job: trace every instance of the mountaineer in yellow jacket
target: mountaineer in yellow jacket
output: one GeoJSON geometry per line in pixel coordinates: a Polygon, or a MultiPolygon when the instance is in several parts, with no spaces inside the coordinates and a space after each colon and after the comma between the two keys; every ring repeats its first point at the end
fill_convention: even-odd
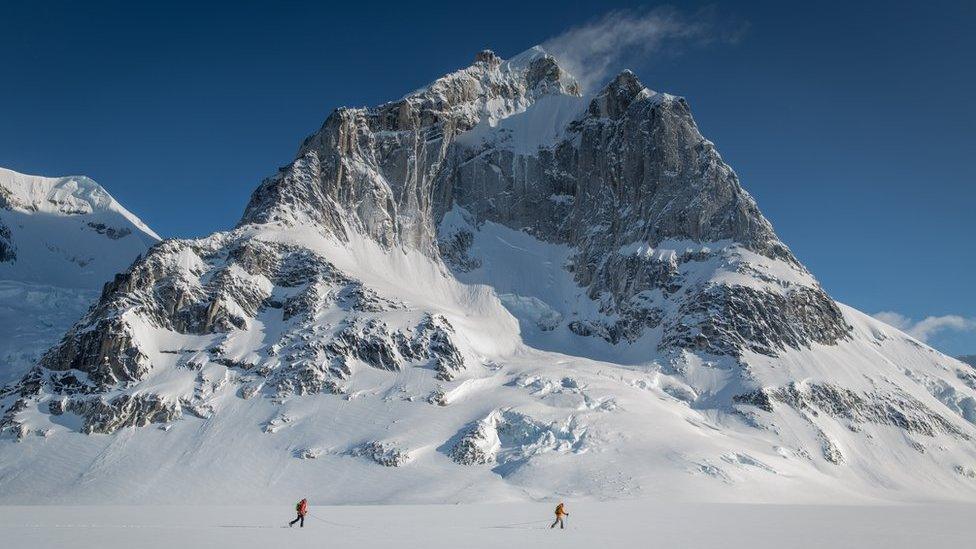
{"type": "Polygon", "coordinates": [[[564,527],[563,516],[569,516],[569,513],[565,511],[564,505],[561,501],[555,509],[555,514],[556,518],[550,527],[552,529],[558,524],[562,530],[564,527]]]}

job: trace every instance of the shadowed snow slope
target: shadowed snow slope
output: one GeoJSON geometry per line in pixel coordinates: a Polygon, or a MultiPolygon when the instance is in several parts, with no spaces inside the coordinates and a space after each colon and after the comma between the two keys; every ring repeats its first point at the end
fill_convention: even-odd
{"type": "Polygon", "coordinates": [[[628,70],[588,98],[552,57],[536,47],[508,62],[482,51],[472,64],[394,102],[371,108],[339,109],[304,143],[293,161],[257,187],[238,227],[203,238],[161,242],[105,287],[97,303],[32,370],[0,392],[0,502],[292,502],[299,493],[324,503],[424,503],[663,497],[673,500],[782,501],[972,500],[976,494],[976,372],[873,318],[834,302],[778,236],[712,144],[700,134],[685,99],[649,90],[628,70]]]}

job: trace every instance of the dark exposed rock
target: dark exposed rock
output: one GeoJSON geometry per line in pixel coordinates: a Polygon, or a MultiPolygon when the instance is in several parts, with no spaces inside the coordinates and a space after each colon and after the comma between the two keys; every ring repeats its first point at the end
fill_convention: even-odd
{"type": "Polygon", "coordinates": [[[124,394],[109,400],[99,397],[83,399],[69,399],[63,406],[63,410],[77,414],[83,418],[82,432],[88,434],[97,433],[108,434],[125,427],[140,427],[155,423],[167,423],[180,418],[183,413],[178,403],[168,402],[157,395],[149,394],[132,395],[124,394]]]}
{"type": "Polygon", "coordinates": [[[956,473],[967,478],[972,479],[976,479],[976,472],[973,468],[956,464],[953,469],[956,473]]]}
{"type": "Polygon", "coordinates": [[[356,281],[351,281],[336,293],[335,300],[342,307],[347,310],[359,312],[381,312],[404,308],[403,304],[381,297],[373,290],[356,281]]]}
{"type": "Polygon", "coordinates": [[[401,369],[402,362],[397,351],[397,346],[387,326],[376,320],[370,320],[362,324],[353,320],[337,333],[327,348],[332,354],[356,358],[375,368],[392,371],[397,371],[401,369]]]}
{"type": "Polygon", "coordinates": [[[86,224],[99,234],[102,234],[113,240],[117,240],[126,237],[132,233],[131,229],[125,227],[121,228],[110,227],[100,222],[90,222],[86,224]]]}
{"type": "Polygon", "coordinates": [[[484,422],[476,422],[458,441],[455,445],[451,447],[449,455],[454,462],[463,465],[480,465],[491,464],[495,462],[495,455],[486,449],[486,444],[494,435],[490,432],[491,426],[484,422]]]}
{"type": "Polygon", "coordinates": [[[454,329],[444,316],[427,314],[418,327],[416,336],[410,344],[411,356],[414,360],[423,359],[432,361],[432,365],[437,374],[438,379],[446,381],[453,379],[455,374],[464,369],[465,365],[462,355],[450,336],[454,333],[454,329]]]}
{"type": "Polygon", "coordinates": [[[906,432],[930,436],[943,433],[968,441],[970,436],[944,417],[913,397],[900,391],[883,392],[879,390],[868,393],[862,393],[827,383],[801,383],[793,382],[784,387],[760,389],[750,393],[733,397],[735,403],[752,405],[769,412],[774,411],[774,402],[785,404],[800,412],[816,417],[822,414],[832,418],[845,420],[855,423],[868,423],[898,427],[906,432]]]}
{"type": "MultiPolygon", "coordinates": [[[[577,251],[568,267],[590,298],[600,302],[602,313],[619,318],[609,323],[587,318],[569,326],[575,333],[593,335],[611,342],[634,341],[664,318],[655,309],[633,302],[636,296],[658,291],[667,299],[684,287],[681,264],[712,259],[717,253],[703,249],[665,257],[616,251],[635,243],[651,248],[667,240],[706,243],[728,241],[771,259],[782,261],[799,273],[807,273],[778,237],[710,142],[700,135],[684,99],[647,91],[630,72],[621,74],[593,99],[586,114],[569,126],[565,141],[532,155],[521,155],[502,147],[460,148],[437,179],[438,195],[450,197],[436,204],[440,216],[455,204],[462,206],[473,224],[491,221],[524,231],[541,240],[572,245],[577,251]],[[552,196],[569,198],[554,203],[552,196]]],[[[832,344],[851,332],[834,303],[817,287],[790,288],[772,304],[757,303],[767,298],[741,286],[702,286],[683,300],[685,310],[666,325],[664,347],[678,347],[736,356],[745,348],[772,355],[779,349],[804,347],[814,342],[832,344]],[[776,318],[782,306],[790,317],[776,318]],[[696,320],[700,312],[717,318],[696,320]],[[734,316],[742,308],[748,316],[734,316]],[[673,326],[679,333],[667,334],[673,326]]],[[[439,247],[449,264],[462,271],[471,270],[464,231],[443,236],[439,247]]]]}
{"type": "Polygon", "coordinates": [[[818,437],[821,443],[821,448],[822,454],[825,460],[833,464],[838,465],[842,464],[845,460],[843,453],[834,441],[828,436],[824,432],[820,431],[818,437]]]}
{"type": "Polygon", "coordinates": [[[15,248],[12,241],[12,237],[10,229],[0,220],[0,263],[14,261],[17,257],[15,248]]]}
{"type": "Polygon", "coordinates": [[[807,347],[812,343],[831,344],[847,337],[850,329],[836,304],[819,288],[796,287],[785,294],[769,291],[762,291],[747,287],[716,284],[695,292],[692,297],[684,301],[677,319],[666,326],[662,347],[688,348],[712,354],[739,356],[744,349],[770,356],[776,356],[780,350],[807,347]]]}
{"type": "Polygon", "coordinates": [[[468,255],[468,251],[473,243],[474,235],[469,231],[459,231],[438,240],[438,247],[440,255],[444,261],[448,263],[453,268],[461,272],[468,272],[481,267],[481,261],[468,255]]]}
{"type": "Polygon", "coordinates": [[[350,455],[358,457],[364,457],[380,465],[388,467],[398,467],[409,461],[409,453],[401,449],[392,443],[386,442],[369,441],[361,444],[349,451],[350,455]]]}
{"type": "Polygon", "coordinates": [[[733,396],[733,403],[749,405],[756,407],[767,412],[773,412],[773,403],[770,395],[771,391],[765,389],[761,389],[749,393],[733,396]]]}
{"type": "Polygon", "coordinates": [[[40,363],[40,367],[54,372],[59,371],[77,370],[86,373],[90,382],[99,389],[104,390],[121,383],[139,381],[149,370],[151,365],[147,356],[141,352],[133,340],[130,326],[121,318],[116,316],[94,320],[92,325],[81,325],[74,328],[63,338],[61,343],[46,353],[40,363]]]}
{"type": "Polygon", "coordinates": [[[451,74],[402,99],[370,109],[338,109],[329,116],[320,130],[305,140],[293,163],[266,181],[253,193],[240,224],[311,221],[344,240],[349,226],[387,246],[401,243],[436,255],[434,207],[438,199],[435,180],[443,170],[456,136],[476,125],[486,113],[498,108],[498,118],[516,111],[542,96],[557,93],[579,94],[578,85],[562,71],[551,57],[542,55],[520,68],[498,63],[495,55],[483,51],[474,65],[451,74]]]}
{"type": "Polygon", "coordinates": [[[12,210],[14,206],[14,200],[13,193],[8,189],[0,184],[0,209],[7,210],[12,210]]]}
{"type": "Polygon", "coordinates": [[[484,63],[496,66],[500,64],[501,60],[493,51],[489,49],[485,49],[477,53],[474,60],[475,63],[484,63]]]}
{"type": "Polygon", "coordinates": [[[29,433],[29,429],[17,419],[18,414],[27,409],[30,401],[26,398],[22,397],[16,400],[5,410],[3,415],[0,419],[0,434],[7,433],[11,433],[19,440],[25,438],[29,433]]]}

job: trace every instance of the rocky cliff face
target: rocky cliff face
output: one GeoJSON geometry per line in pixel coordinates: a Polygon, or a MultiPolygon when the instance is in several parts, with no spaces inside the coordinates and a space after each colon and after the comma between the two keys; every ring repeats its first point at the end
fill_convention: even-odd
{"type": "MultiPolygon", "coordinates": [[[[710,142],[701,136],[684,99],[647,90],[630,71],[624,71],[595,96],[577,104],[578,111],[552,146],[520,151],[508,146],[502,133],[464,142],[439,180],[444,208],[458,205],[470,213],[475,225],[487,220],[526,232],[543,241],[568,244],[576,251],[567,267],[609,320],[586,319],[568,326],[580,335],[597,335],[612,343],[637,341],[645,331],[666,324],[661,347],[690,348],[720,355],[736,355],[745,348],[771,355],[784,348],[798,348],[814,342],[832,344],[850,331],[837,308],[781,241],[710,142]],[[727,263],[718,268],[742,273],[749,284],[689,280],[687,265],[719,261],[727,263]],[[754,281],[771,282],[740,257],[740,251],[759,255],[765,264],[778,264],[787,275],[760,289],[749,287],[754,281]],[[655,254],[653,250],[675,243],[694,243],[677,253],[655,254]],[[700,249],[702,242],[715,244],[710,250],[700,249]]],[[[457,255],[458,242],[468,239],[464,230],[451,232],[443,243],[449,260],[457,255]]]]}
{"type": "MultiPolygon", "coordinates": [[[[90,434],[158,423],[167,429],[180,417],[219,424],[230,408],[271,406],[275,414],[262,425],[265,435],[292,428],[303,403],[361,402],[370,420],[343,424],[328,444],[303,439],[288,454],[320,463],[353,458],[394,467],[417,460],[440,468],[424,449],[433,448],[459,466],[488,466],[507,482],[530,482],[518,472],[538,460],[597,455],[614,439],[641,455],[656,439],[627,422],[625,409],[664,413],[644,402],[650,390],[680,419],[674,432],[722,421],[714,430],[746,437],[751,448],[776,448],[779,456],[832,465],[877,460],[864,437],[926,437],[952,448],[955,461],[972,458],[973,387],[966,376],[923,348],[836,304],[782,242],[711,143],[700,134],[685,99],[649,90],[625,70],[595,94],[585,95],[553,58],[537,47],[508,61],[482,51],[472,64],[400,99],[374,108],[338,109],[303,143],[294,161],[257,187],[237,228],[201,239],[163,241],[106,286],[98,303],[28,375],[1,394],[5,408],[0,429],[23,439],[38,431],[36,417],[77,418],[76,429],[90,434]],[[562,375],[569,356],[581,378],[562,375]]],[[[681,455],[671,461],[729,482],[733,478],[711,461],[681,455]]],[[[757,462],[746,454],[724,454],[722,460],[744,466],[757,462]]]]}
{"type": "Polygon", "coordinates": [[[372,108],[339,108],[328,118],[321,129],[304,141],[294,162],[263,183],[253,195],[242,218],[241,225],[274,221],[289,223],[312,222],[343,238],[350,229],[360,232],[387,246],[401,244],[420,249],[433,256],[435,236],[435,181],[443,169],[456,137],[482,122],[490,124],[526,109],[541,97],[553,94],[579,95],[578,84],[560,69],[553,58],[534,50],[510,61],[503,61],[490,51],[479,52],[473,65],[442,78],[400,100],[372,108]]]}

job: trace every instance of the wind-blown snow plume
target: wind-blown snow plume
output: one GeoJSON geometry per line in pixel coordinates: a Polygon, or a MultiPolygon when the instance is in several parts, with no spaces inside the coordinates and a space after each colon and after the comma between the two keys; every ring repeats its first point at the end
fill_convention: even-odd
{"type": "Polygon", "coordinates": [[[903,331],[921,341],[926,342],[936,333],[947,330],[962,331],[969,331],[976,330],[976,319],[971,319],[956,315],[929,316],[919,321],[915,321],[901,314],[895,312],[886,311],[875,313],[874,317],[903,331]]]}
{"type": "Polygon", "coordinates": [[[716,18],[713,10],[703,10],[690,17],[672,8],[659,8],[643,12],[629,10],[613,11],[587,24],[570,29],[544,42],[543,47],[559,60],[560,64],[579,79],[584,90],[591,90],[593,85],[602,83],[611,72],[624,68],[623,64],[633,59],[676,49],[684,44],[703,44],[717,40],[735,41],[744,29],[742,24],[718,26],[715,22],[716,18]]]}

